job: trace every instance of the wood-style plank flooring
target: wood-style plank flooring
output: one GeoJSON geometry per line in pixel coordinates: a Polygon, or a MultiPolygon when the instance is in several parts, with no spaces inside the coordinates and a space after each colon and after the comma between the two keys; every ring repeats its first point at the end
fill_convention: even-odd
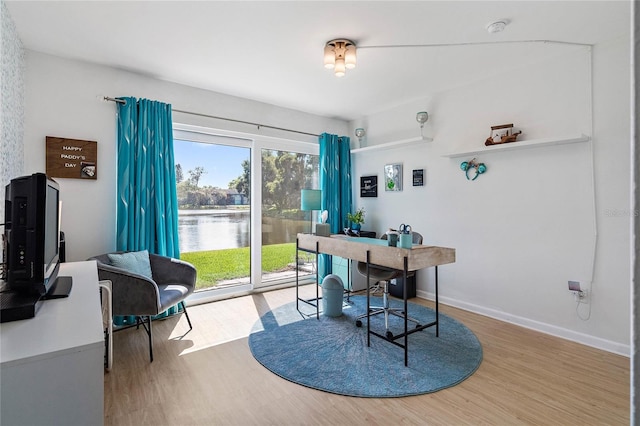
{"type": "MultiPolygon", "coordinates": [[[[146,334],[142,330],[128,329],[114,334],[114,368],[105,374],[105,425],[392,425],[624,425],[629,424],[630,359],[447,306],[441,305],[442,312],[462,322],[476,334],[482,344],[484,358],[478,370],[461,384],[432,394],[400,398],[375,399],[338,396],[291,383],[273,374],[259,364],[251,354],[247,341],[251,328],[261,315],[278,306],[295,300],[295,289],[289,288],[211,303],[187,308],[195,329],[184,335],[189,326],[182,315],[154,322],[154,362],[150,364],[146,334]]],[[[432,307],[431,302],[420,299],[411,300],[432,307]]],[[[311,293],[312,285],[302,290],[311,293]]],[[[386,374],[381,364],[379,374],[386,374]]]]}

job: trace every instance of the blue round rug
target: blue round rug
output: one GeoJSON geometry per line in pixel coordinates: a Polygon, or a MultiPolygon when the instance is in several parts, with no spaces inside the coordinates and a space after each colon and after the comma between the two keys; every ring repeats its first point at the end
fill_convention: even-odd
{"type": "MultiPolygon", "coordinates": [[[[316,389],[342,395],[364,397],[398,397],[430,393],[458,384],[475,372],[482,360],[482,347],[476,336],[464,325],[452,318],[440,313],[439,337],[435,337],[435,326],[409,335],[408,367],[404,367],[404,349],[376,336],[371,335],[371,346],[367,348],[366,317],[361,328],[355,326],[355,318],[366,311],[366,296],[353,296],[350,304],[343,305],[343,315],[339,317],[326,317],[321,314],[317,321],[314,309],[301,302],[301,311],[314,315],[306,318],[297,311],[295,302],[284,305],[262,316],[254,326],[249,338],[249,346],[255,359],[272,372],[292,382],[316,389]]],[[[409,315],[424,324],[435,320],[435,310],[409,302],[408,309],[409,315]]],[[[390,316],[390,330],[397,335],[404,331],[404,322],[400,317],[390,316]]],[[[371,316],[371,329],[384,335],[384,315],[371,316]]],[[[371,306],[381,306],[381,298],[371,297],[371,306]]],[[[391,307],[402,307],[402,301],[391,300],[391,307]]]]}

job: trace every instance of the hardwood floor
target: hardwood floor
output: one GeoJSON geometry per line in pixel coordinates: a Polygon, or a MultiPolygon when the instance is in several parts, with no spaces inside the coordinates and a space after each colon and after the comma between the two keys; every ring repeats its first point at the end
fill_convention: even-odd
{"type": "MultiPolygon", "coordinates": [[[[150,364],[146,334],[141,330],[129,329],[114,334],[114,367],[105,376],[105,425],[163,425],[167,424],[224,425],[384,425],[392,424],[449,425],[622,425],[629,424],[629,386],[630,362],[627,358],[443,305],[440,311],[459,320],[474,332],[482,344],[484,357],[478,371],[459,385],[431,394],[401,398],[374,399],[339,396],[293,384],[268,371],[253,358],[246,340],[254,323],[270,309],[295,300],[295,289],[291,288],[246,296],[188,308],[194,330],[182,336],[189,328],[183,315],[154,322],[154,362],[150,364]]],[[[411,300],[432,307],[431,302],[420,299],[411,300]]],[[[311,293],[312,287],[308,286],[302,290],[311,293]]]]}

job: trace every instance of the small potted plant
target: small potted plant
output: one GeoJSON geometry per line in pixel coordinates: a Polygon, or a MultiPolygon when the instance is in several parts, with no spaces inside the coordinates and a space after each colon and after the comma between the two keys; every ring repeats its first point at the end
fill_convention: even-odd
{"type": "Polygon", "coordinates": [[[360,207],[355,213],[347,213],[347,218],[351,223],[351,229],[356,232],[360,230],[362,224],[364,224],[365,220],[365,211],[364,207],[360,207]]]}

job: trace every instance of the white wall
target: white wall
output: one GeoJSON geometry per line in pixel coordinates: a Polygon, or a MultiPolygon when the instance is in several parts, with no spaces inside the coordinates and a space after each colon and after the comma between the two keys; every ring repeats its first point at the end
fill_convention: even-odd
{"type": "MultiPolygon", "coordinates": [[[[24,51],[13,22],[4,2],[0,2],[0,62],[1,66],[0,77],[0,187],[3,193],[5,185],[14,177],[22,175],[24,165],[23,158],[24,104],[25,88],[24,81],[25,59],[24,51]]],[[[4,203],[0,203],[0,221],[4,222],[4,203]]]]}
{"type": "MultiPolygon", "coordinates": [[[[98,180],[59,179],[63,203],[62,226],[66,239],[68,261],[80,260],[115,249],[115,214],[116,176],[115,172],[116,108],[114,103],[99,100],[98,95],[147,98],[170,103],[177,109],[242,120],[319,134],[325,132],[343,134],[347,133],[347,122],[316,116],[257,102],[158,80],[123,71],[60,58],[27,50],[26,103],[24,144],[25,156],[25,173],[45,171],[45,137],[49,136],[98,141],[98,180]]],[[[174,113],[175,122],[306,141],[317,141],[317,138],[272,130],[189,115],[174,113]]]]}
{"type": "MultiPolygon", "coordinates": [[[[629,139],[629,40],[618,40],[593,48],[593,68],[588,48],[568,48],[566,54],[498,77],[421,98],[409,104],[352,122],[350,127],[366,126],[368,146],[420,135],[415,113],[424,109],[431,114],[423,132],[435,141],[406,148],[353,154],[355,194],[359,194],[359,176],[375,174],[381,183],[384,164],[399,162],[404,164],[404,191],[386,192],[381,184],[377,198],[354,198],[355,207],[364,206],[368,212],[366,228],[381,232],[405,222],[424,235],[425,243],[456,248],[457,263],[439,268],[441,301],[457,306],[623,354],[629,354],[630,313],[629,308],[629,139]],[[522,131],[521,140],[584,134],[593,136],[596,168],[592,168],[591,142],[480,154],[476,159],[486,164],[488,171],[474,181],[468,181],[459,166],[473,157],[449,158],[441,155],[483,147],[492,125],[511,123],[522,131]],[[591,305],[581,305],[578,314],[588,320],[579,319],[572,294],[567,289],[567,280],[580,280],[590,292],[591,305]],[[425,187],[412,187],[411,170],[425,168],[425,187]],[[591,72],[593,76],[593,124],[591,120],[591,72]],[[594,194],[592,170],[595,174],[595,207],[594,194]],[[594,248],[598,231],[594,267],[594,248]]],[[[433,296],[433,272],[418,274],[418,291],[424,298],[433,296]]]]}

